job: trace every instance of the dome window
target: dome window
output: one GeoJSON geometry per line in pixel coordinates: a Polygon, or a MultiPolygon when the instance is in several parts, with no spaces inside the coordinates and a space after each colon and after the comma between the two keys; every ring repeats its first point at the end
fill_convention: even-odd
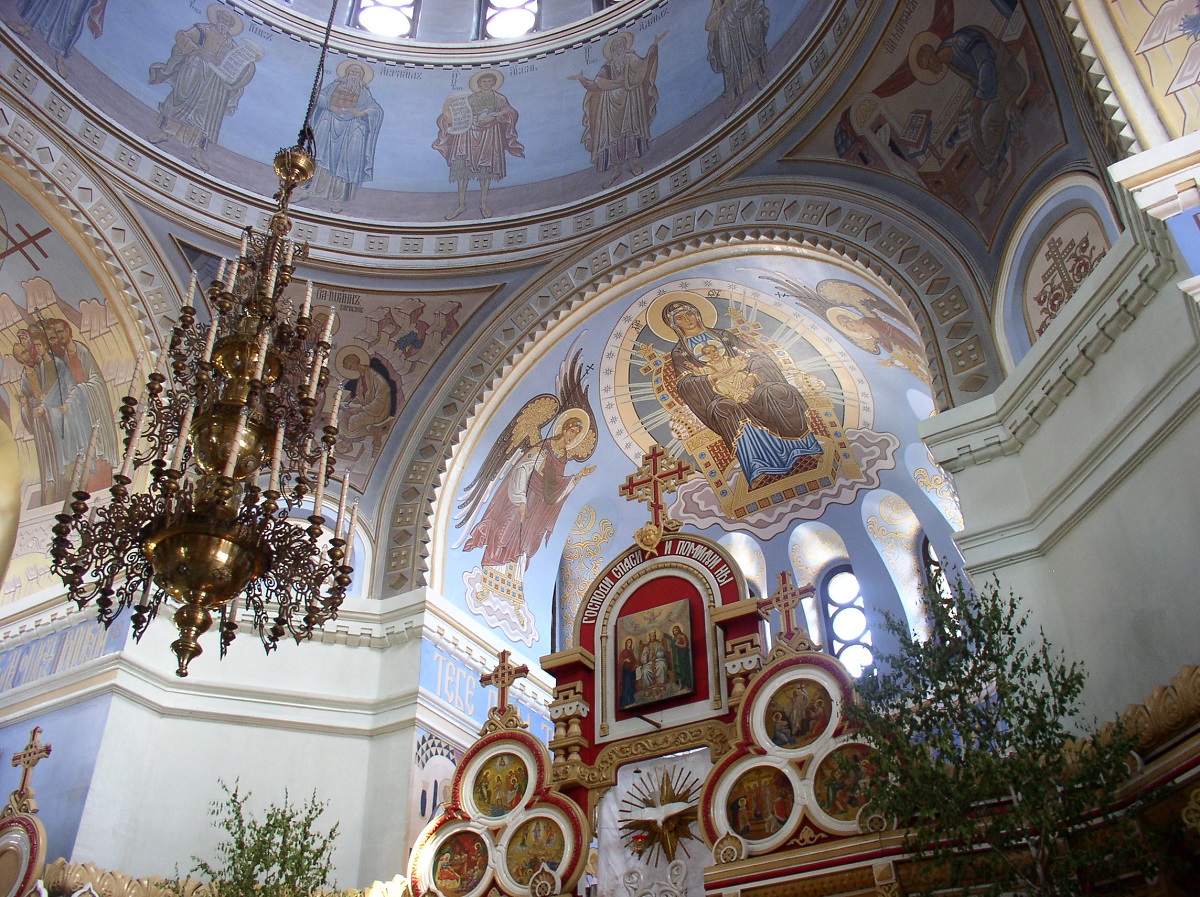
{"type": "Polygon", "coordinates": [[[482,0],[483,10],[483,37],[487,39],[503,39],[519,37],[538,30],[540,6],[539,0],[482,0]]]}
{"type": "Polygon", "coordinates": [[[359,0],[352,14],[352,24],[377,36],[388,38],[396,38],[411,37],[414,30],[420,0],[359,0]]]}

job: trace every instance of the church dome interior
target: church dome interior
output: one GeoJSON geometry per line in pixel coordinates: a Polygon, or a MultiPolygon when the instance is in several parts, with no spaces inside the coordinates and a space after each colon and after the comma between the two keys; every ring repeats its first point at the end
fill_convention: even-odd
{"type": "MultiPolygon", "coordinates": [[[[700,814],[692,869],[628,858],[612,797],[669,768],[690,802],[734,806],[754,742],[737,728],[805,674],[834,706],[898,644],[887,618],[925,637],[927,589],[942,577],[997,581],[1025,596],[1033,623],[1089,669],[1087,712],[1108,719],[1193,669],[1198,489],[1185,461],[1200,425],[1195,150],[1200,91],[1188,65],[1196,34],[1159,0],[1119,15],[1090,0],[355,0],[331,10],[325,0],[0,0],[0,747],[15,755],[35,725],[55,747],[35,778],[48,855],[141,877],[168,874],[215,847],[206,808],[235,779],[265,800],[316,791],[343,830],[333,860],[339,886],[440,880],[445,897],[535,893],[537,864],[452,884],[437,851],[516,857],[519,839],[557,825],[567,832],[554,883],[616,896],[631,868],[677,897],[700,894],[736,824],[700,814]],[[175,677],[167,608],[136,642],[126,607],[106,627],[69,601],[50,549],[73,488],[106,496],[123,464],[130,427],[113,417],[160,362],[189,306],[202,329],[215,319],[207,288],[235,267],[244,231],[268,232],[280,184],[271,159],[309,124],[317,173],[290,196],[290,238],[303,247],[279,300],[330,324],[329,374],[311,393],[318,420],[335,414],[337,475],[357,510],[347,546],[354,577],[339,612],[309,639],[262,652],[245,612],[227,657],[213,629],[186,679],[175,677]],[[508,757],[529,765],[520,816],[471,795],[508,757]],[[527,727],[501,750],[488,721],[511,705],[527,727]],[[620,658],[625,639],[648,651],[672,633],[659,661],[620,658]],[[455,813],[492,820],[427,839],[455,813]],[[802,634],[809,674],[780,660],[802,634]],[[528,675],[504,679],[509,656],[528,675]]],[[[843,742],[822,734],[810,747],[777,745],[794,838],[868,837],[849,807],[807,809],[843,742]]],[[[803,848],[773,828],[730,862],[803,848]]],[[[1188,710],[1171,734],[1200,755],[1200,716],[1188,710]]],[[[322,511],[311,500],[290,510],[294,523],[322,511]]],[[[152,477],[139,461],[131,489],[152,477]]]]}

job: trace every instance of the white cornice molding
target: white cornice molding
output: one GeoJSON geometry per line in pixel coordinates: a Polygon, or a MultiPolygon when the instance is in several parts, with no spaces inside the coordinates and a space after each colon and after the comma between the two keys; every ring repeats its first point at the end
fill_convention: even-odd
{"type": "Polygon", "coordinates": [[[1122,160],[1109,167],[1109,172],[1115,181],[1131,191],[1139,208],[1158,219],[1164,220],[1200,204],[1200,132],[1193,132],[1122,160]]]}
{"type": "Polygon", "coordinates": [[[1135,220],[1081,286],[1071,301],[1002,385],[988,397],[945,411],[920,423],[919,431],[938,464],[952,473],[996,457],[1017,452],[1112,345],[1175,274],[1177,268],[1172,239],[1157,225],[1135,220]]]}
{"type": "MultiPolygon", "coordinates": [[[[1178,266],[1173,243],[1158,223],[1145,219],[1125,233],[1005,383],[992,395],[921,422],[919,431],[935,460],[953,474],[1020,452],[1156,297],[1171,291],[1178,266]]],[[[1087,517],[1088,509],[1105,500],[1137,465],[1136,458],[1148,456],[1200,407],[1200,393],[1193,384],[1200,375],[1200,337],[1196,332],[1200,311],[1189,309],[1193,333],[1162,349],[1154,360],[1155,380],[1123,399],[1123,411],[1079,446],[1079,457],[1030,497],[1028,507],[1011,507],[990,523],[976,524],[955,537],[971,560],[972,572],[980,573],[1043,555],[1087,517]]]]}

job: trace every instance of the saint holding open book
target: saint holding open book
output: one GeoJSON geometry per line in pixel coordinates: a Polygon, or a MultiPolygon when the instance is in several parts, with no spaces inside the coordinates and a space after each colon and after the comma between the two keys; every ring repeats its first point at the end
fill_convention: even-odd
{"type": "Polygon", "coordinates": [[[153,143],[161,143],[172,137],[192,150],[192,159],[205,171],[209,167],[202,153],[209,145],[217,143],[224,118],[236,111],[244,89],[256,73],[255,63],[263,58],[263,49],[251,41],[234,41],[244,26],[238,15],[218,2],[207,9],[208,20],[178,32],[167,62],[151,64],[149,74],[150,84],[170,83],[172,89],[159,105],[159,131],[148,139],[153,143]]]}

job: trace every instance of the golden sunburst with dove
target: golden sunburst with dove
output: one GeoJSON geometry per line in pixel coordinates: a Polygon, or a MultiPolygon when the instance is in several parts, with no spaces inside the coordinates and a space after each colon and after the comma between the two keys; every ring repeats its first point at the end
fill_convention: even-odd
{"type": "Polygon", "coordinates": [[[692,828],[698,819],[698,800],[702,783],[695,774],[685,769],[661,769],[656,780],[653,774],[636,777],[626,797],[622,798],[619,813],[619,827],[623,842],[638,857],[652,864],[660,852],[670,862],[674,861],[678,850],[691,857],[683,842],[697,837],[692,828]]]}

